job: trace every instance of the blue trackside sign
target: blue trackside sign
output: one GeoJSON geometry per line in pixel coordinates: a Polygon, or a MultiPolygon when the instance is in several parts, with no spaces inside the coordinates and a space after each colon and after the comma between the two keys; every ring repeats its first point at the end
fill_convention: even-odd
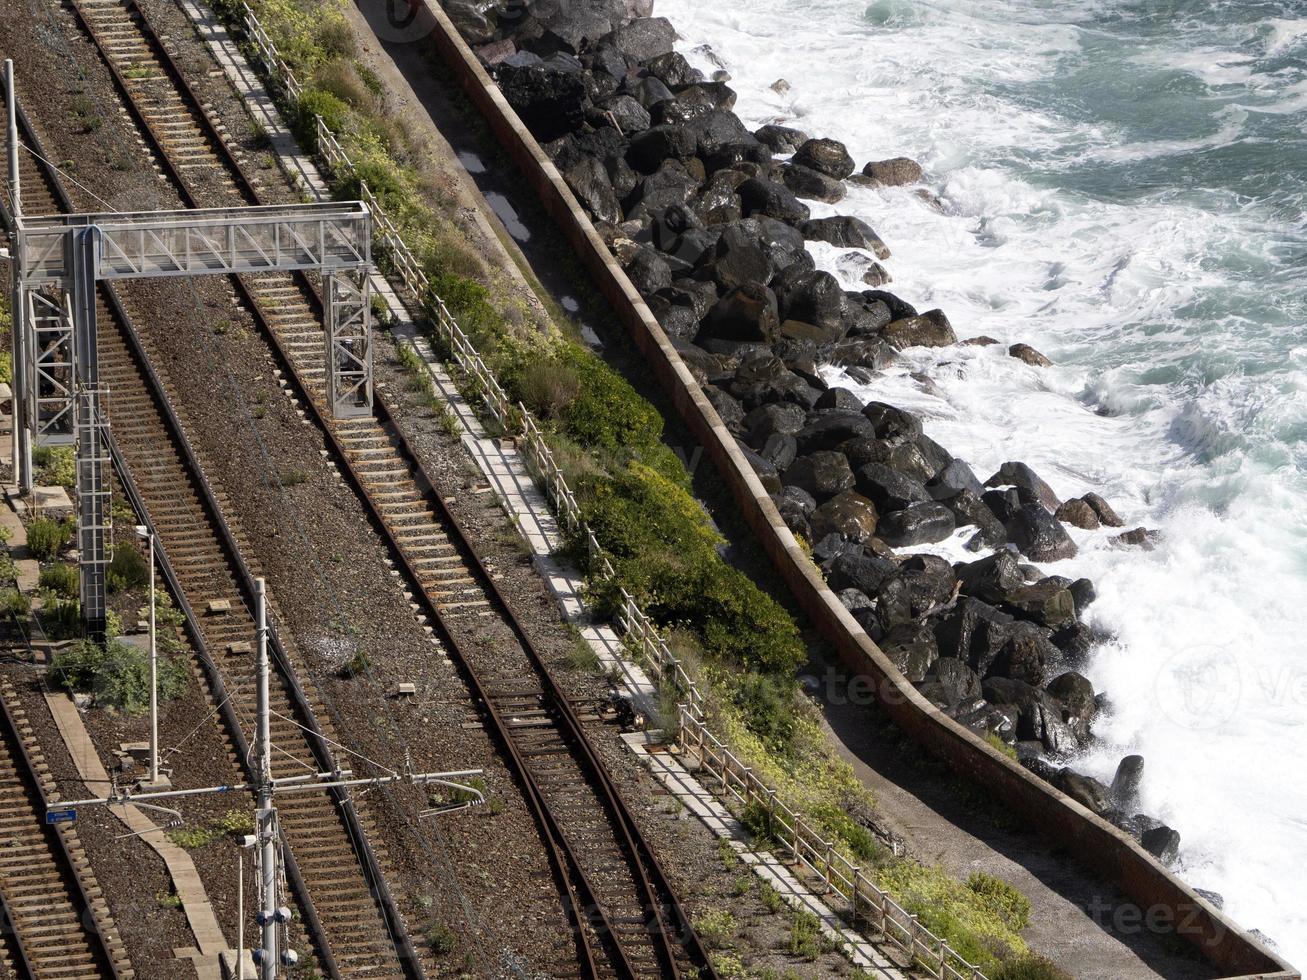
{"type": "Polygon", "coordinates": [[[55,824],[73,822],[77,819],[77,811],[74,807],[55,810],[48,810],[46,814],[46,824],[55,824]]]}

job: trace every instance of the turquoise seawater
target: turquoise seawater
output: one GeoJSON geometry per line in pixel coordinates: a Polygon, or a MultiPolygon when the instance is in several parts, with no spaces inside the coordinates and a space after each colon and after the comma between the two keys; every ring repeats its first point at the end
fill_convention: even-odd
{"type": "MultiPolygon", "coordinates": [[[[859,162],[907,154],[924,164],[937,206],[908,189],[855,190],[838,206],[813,205],[814,214],[856,213],[874,225],[893,251],[891,288],[921,308],[942,307],[962,337],[986,334],[1003,345],[913,352],[863,392],[920,410],[930,432],[985,477],[1006,458],[1029,461],[1063,496],[1098,490],[1129,522],[1162,531],[1152,552],[1113,549],[1105,532],[1075,532],[1082,553],[1049,571],[1095,578],[1101,597],[1086,614],[1113,634],[1086,670],[1113,705],[1098,727],[1105,744],[1073,764],[1106,778],[1127,751],[1146,756],[1145,804],[1183,834],[1181,875],[1224,896],[1235,919],[1270,936],[1291,959],[1307,963],[1307,764],[1307,431],[1307,2],[1058,0],[756,0],[715,4],[660,0],[693,64],[730,72],[746,122],[780,122],[845,141],[859,162]],[[1031,343],[1056,362],[1052,370],[1032,369],[1003,353],[1015,341],[1031,343]]],[[[822,266],[842,275],[841,252],[822,247],[822,266]]],[[[960,556],[957,540],[936,550],[960,556]]]]}

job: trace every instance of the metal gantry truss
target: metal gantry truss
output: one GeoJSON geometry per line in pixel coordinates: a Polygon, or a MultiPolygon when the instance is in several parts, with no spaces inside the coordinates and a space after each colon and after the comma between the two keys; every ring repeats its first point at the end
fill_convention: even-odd
{"type": "Polygon", "coordinates": [[[106,433],[105,391],[99,382],[95,303],[100,282],[126,279],[304,272],[317,272],[323,277],[327,392],[334,413],[346,417],[371,413],[373,392],[370,334],[371,211],[360,202],[328,203],[180,211],[60,215],[26,218],[17,213],[12,255],[15,278],[15,385],[16,477],[24,493],[32,488],[31,451],[34,445],[76,445],[83,614],[89,634],[102,639],[105,626],[109,469],[106,433]]]}

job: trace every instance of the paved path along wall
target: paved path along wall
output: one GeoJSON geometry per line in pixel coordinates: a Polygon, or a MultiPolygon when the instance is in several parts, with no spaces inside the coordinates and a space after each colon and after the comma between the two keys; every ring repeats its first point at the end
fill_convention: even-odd
{"type": "Polygon", "coordinates": [[[1200,949],[1211,962],[1232,975],[1298,977],[1223,914],[1159,864],[1130,837],[1007,758],[920,696],[844,609],[792,535],[735,442],[636,290],[617,264],[553,164],[516,115],[438,5],[426,0],[409,0],[417,15],[431,19],[431,39],[445,65],[453,72],[494,135],[529,184],[639,348],[682,419],[719,472],[757,538],[806,615],[836,650],[847,671],[868,681],[887,714],[911,738],[946,761],[960,775],[969,778],[1117,886],[1137,905],[1141,921],[1163,930],[1169,926],[1200,949]]]}

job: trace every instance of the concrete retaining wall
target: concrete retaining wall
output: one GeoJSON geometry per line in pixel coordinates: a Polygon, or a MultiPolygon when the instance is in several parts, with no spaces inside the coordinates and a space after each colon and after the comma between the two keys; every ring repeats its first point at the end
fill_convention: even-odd
{"type": "Polygon", "coordinates": [[[1298,976],[1138,846],[1133,839],[1032,774],[950,719],[917,693],[848,613],[799,546],[732,437],[635,288],[610,253],[554,165],[522,123],[438,5],[427,0],[409,0],[416,16],[432,19],[432,42],[445,65],[451,70],[629,332],[683,420],[730,488],[740,510],[807,617],[835,648],[851,676],[864,678],[890,717],[907,735],[946,761],[958,773],[984,788],[1056,843],[1067,848],[1137,904],[1137,927],[1174,930],[1196,945],[1213,964],[1233,974],[1288,977],[1298,976]]]}

